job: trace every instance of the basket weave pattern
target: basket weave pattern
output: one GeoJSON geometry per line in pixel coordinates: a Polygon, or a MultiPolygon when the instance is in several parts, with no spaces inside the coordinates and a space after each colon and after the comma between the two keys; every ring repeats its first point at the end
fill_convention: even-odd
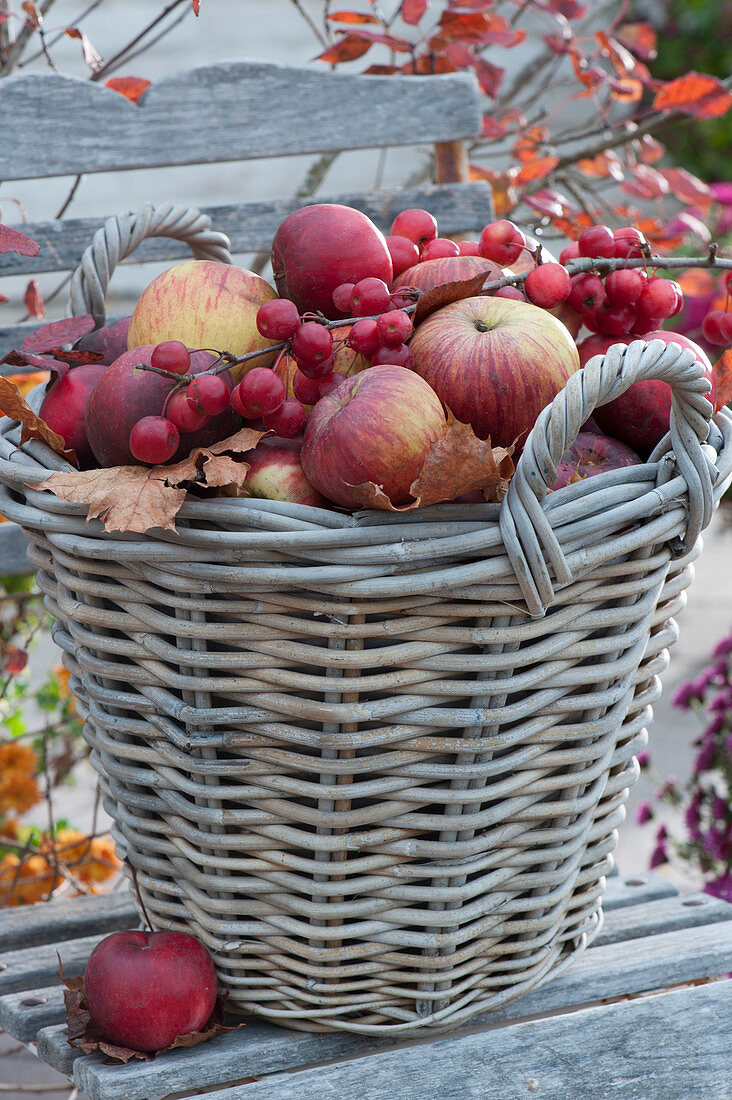
{"type": "Polygon", "coordinates": [[[0,425],[0,512],[23,525],[69,670],[120,851],[135,874],[155,927],[190,929],[209,946],[232,1006],[299,1028],[343,1028],[365,1033],[446,1029],[513,1000],[568,964],[600,928],[603,885],[652,711],[703,530],[732,473],[732,418],[723,412],[710,424],[701,369],[689,351],[639,341],[588,363],[536,422],[503,505],[440,505],[404,515],[367,511],[354,516],[259,499],[186,500],[175,533],[109,534],[85,510],[28,485],[64,463],[36,441],[17,450],[18,429],[6,420],[0,425]],[[594,409],[643,377],[664,377],[675,389],[671,431],[646,464],[602,474],[545,496],[560,457],[594,409]]]}

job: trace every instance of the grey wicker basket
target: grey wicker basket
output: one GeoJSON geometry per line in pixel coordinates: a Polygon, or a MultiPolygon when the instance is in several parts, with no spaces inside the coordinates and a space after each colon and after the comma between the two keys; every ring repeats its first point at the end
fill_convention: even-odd
{"type": "Polygon", "coordinates": [[[502,505],[439,505],[405,515],[370,511],[353,515],[254,499],[187,499],[175,533],[109,534],[75,506],[27,484],[64,463],[35,441],[17,450],[17,428],[5,419],[0,426],[0,511],[23,526],[69,670],[120,851],[134,869],[153,925],[191,930],[210,947],[231,1006],[297,1028],[383,1033],[447,1029],[502,1006],[561,971],[599,930],[604,882],[655,700],[703,529],[732,474],[732,418],[724,410],[711,422],[702,371],[688,350],[640,341],[591,361],[539,417],[502,505]],[[592,411],[639,378],[665,378],[675,391],[671,432],[644,465],[608,472],[547,495],[559,459],[592,411]]]}

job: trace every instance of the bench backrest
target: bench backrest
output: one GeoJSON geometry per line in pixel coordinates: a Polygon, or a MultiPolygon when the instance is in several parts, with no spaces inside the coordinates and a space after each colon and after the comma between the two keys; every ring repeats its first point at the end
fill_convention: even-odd
{"type": "MultiPolygon", "coordinates": [[[[276,228],[289,211],[310,202],[339,201],[361,209],[386,232],[397,211],[415,205],[433,211],[445,236],[480,229],[493,215],[491,190],[485,182],[468,183],[465,141],[481,133],[482,115],[478,84],[468,73],[427,76],[365,76],[298,68],[263,62],[243,61],[194,68],[153,82],[137,104],[107,87],[81,79],[55,74],[15,75],[0,81],[0,178],[3,182],[159,167],[217,163],[358,149],[435,145],[436,181],[426,186],[325,196],[308,199],[200,207],[212,217],[213,228],[229,236],[233,255],[268,249],[276,228]]],[[[72,218],[27,224],[21,228],[42,247],[36,257],[0,254],[0,276],[32,277],[42,272],[73,271],[104,218],[72,218]]],[[[135,262],[174,262],[191,255],[185,244],[163,237],[144,241],[134,256],[135,262]]],[[[18,534],[0,527],[0,575],[27,570],[18,534]]],[[[0,356],[18,346],[35,325],[13,324],[0,328],[0,356]]],[[[192,201],[182,171],[176,193],[167,196],[178,203],[192,201]]],[[[113,214],[125,207],[125,184],[120,180],[119,203],[113,214]]],[[[18,368],[2,367],[2,373],[13,373],[18,368]]]]}

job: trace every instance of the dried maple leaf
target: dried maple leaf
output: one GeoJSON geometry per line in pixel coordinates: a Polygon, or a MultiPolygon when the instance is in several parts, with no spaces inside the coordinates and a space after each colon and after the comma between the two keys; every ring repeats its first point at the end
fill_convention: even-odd
{"type": "Polygon", "coordinates": [[[511,456],[514,448],[492,447],[490,440],[481,440],[475,434],[471,426],[460,422],[449,413],[442,434],[432,443],[419,473],[409,489],[414,501],[401,505],[394,505],[381,486],[371,482],[355,486],[361,506],[390,511],[406,511],[452,500],[466,493],[481,490],[486,502],[499,502],[506,493],[514,468],[511,456]]]}
{"type": "Polygon", "coordinates": [[[232,484],[242,486],[250,464],[242,460],[236,461],[230,456],[250,451],[265,433],[245,427],[233,435],[206,448],[195,448],[188,457],[175,464],[150,467],[132,466],[112,467],[78,472],[53,474],[38,484],[68,502],[89,505],[87,521],[99,518],[107,531],[125,531],[143,533],[153,528],[175,531],[175,518],[186,497],[185,483],[215,487],[232,484]]]}
{"type": "Polygon", "coordinates": [[[138,466],[126,466],[67,473],[55,473],[39,484],[39,488],[48,489],[61,499],[69,502],[88,505],[87,521],[99,518],[107,531],[126,531],[143,533],[154,527],[175,531],[175,517],[185,499],[186,489],[167,485],[157,471],[161,468],[150,468],[138,466]]]}
{"type": "Polygon", "coordinates": [[[481,489],[487,501],[500,501],[506,493],[514,468],[511,456],[514,448],[492,447],[490,440],[479,440],[470,425],[462,423],[449,414],[443,433],[431,446],[418,477],[410,487],[410,492],[422,507],[449,500],[468,492],[481,489]]]}
{"type": "Polygon", "coordinates": [[[17,386],[6,376],[0,379],[0,411],[10,419],[18,422],[22,425],[21,444],[31,439],[40,439],[56,452],[75,464],[76,458],[74,451],[66,448],[63,438],[51,428],[31,410],[17,386]]]}
{"type": "Polygon", "coordinates": [[[63,319],[49,323],[37,329],[23,340],[21,347],[23,352],[40,353],[51,352],[63,345],[73,343],[81,337],[94,329],[95,325],[94,318],[90,313],[78,316],[63,319]]]}

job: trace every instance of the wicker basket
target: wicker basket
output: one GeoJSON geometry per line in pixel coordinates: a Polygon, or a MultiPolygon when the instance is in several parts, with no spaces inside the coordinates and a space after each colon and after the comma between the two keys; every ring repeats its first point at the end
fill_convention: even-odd
{"type": "Polygon", "coordinates": [[[5,419],[0,430],[0,511],[23,526],[72,679],[119,848],[136,874],[154,926],[190,929],[209,946],[233,1006],[293,1027],[379,1033],[448,1029],[513,1000],[563,969],[600,926],[602,893],[626,799],[676,629],[672,616],[683,606],[701,531],[732,474],[732,418],[723,411],[710,426],[701,369],[687,350],[639,341],[591,361],[539,417],[502,505],[442,505],[404,515],[370,512],[349,515],[263,500],[188,498],[176,534],[154,530],[143,536],[104,533],[81,509],[26,484],[62,463],[37,442],[16,451],[17,429],[5,419]],[[671,432],[644,465],[609,472],[549,494],[556,463],[591,412],[639,378],[670,381],[675,397],[671,432]]]}

